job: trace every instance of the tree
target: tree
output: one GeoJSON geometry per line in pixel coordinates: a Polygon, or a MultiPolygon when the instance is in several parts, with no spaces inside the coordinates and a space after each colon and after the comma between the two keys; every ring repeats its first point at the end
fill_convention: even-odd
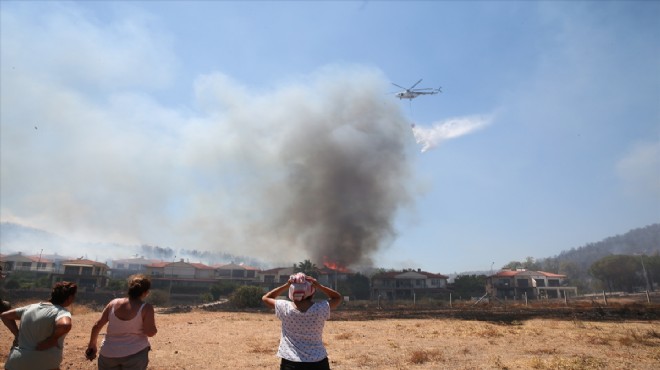
{"type": "Polygon", "coordinates": [[[454,279],[453,288],[454,293],[460,297],[476,297],[481,296],[485,293],[486,277],[485,275],[476,275],[459,275],[454,279]]]}
{"type": "Polygon", "coordinates": [[[152,289],[146,299],[147,302],[155,306],[164,306],[169,300],[170,296],[168,292],[161,290],[154,290],[152,289]]]}
{"type": "Polygon", "coordinates": [[[338,290],[342,295],[346,296],[350,296],[356,299],[364,300],[370,298],[370,283],[369,278],[359,273],[352,275],[348,275],[345,280],[338,281],[338,290]]]}
{"type": "Polygon", "coordinates": [[[128,287],[126,279],[111,279],[108,284],[107,289],[113,291],[126,291],[128,287]]]}
{"type": "Polygon", "coordinates": [[[240,308],[253,308],[262,306],[262,302],[261,297],[263,296],[264,292],[262,288],[255,286],[241,286],[232,293],[229,300],[235,307],[240,308]]]}
{"type": "Polygon", "coordinates": [[[299,272],[303,272],[306,275],[311,276],[315,278],[318,278],[319,274],[319,269],[315,264],[311,262],[312,261],[308,259],[301,262],[300,262],[296,265],[295,263],[294,266],[294,271],[295,273],[299,272]]]}
{"type": "Polygon", "coordinates": [[[624,255],[611,255],[602,258],[593,263],[589,269],[589,273],[594,277],[602,281],[608,291],[621,290],[632,292],[634,287],[642,285],[643,278],[641,276],[640,272],[642,269],[639,257],[624,255]]]}

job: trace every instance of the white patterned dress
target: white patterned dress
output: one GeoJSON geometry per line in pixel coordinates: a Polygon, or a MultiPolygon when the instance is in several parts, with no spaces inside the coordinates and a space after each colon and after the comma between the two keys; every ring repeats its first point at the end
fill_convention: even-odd
{"type": "Polygon", "coordinates": [[[276,300],[275,309],[276,316],[282,321],[281,337],[277,356],[284,359],[295,362],[317,362],[327,358],[327,353],[322,341],[323,330],[325,322],[330,316],[330,307],[328,301],[315,302],[307,311],[302,312],[297,309],[293,302],[285,300],[276,300]]]}

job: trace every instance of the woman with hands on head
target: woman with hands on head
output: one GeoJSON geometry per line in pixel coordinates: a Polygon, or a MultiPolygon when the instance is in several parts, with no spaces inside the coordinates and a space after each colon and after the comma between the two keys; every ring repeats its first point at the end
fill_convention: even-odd
{"type": "Polygon", "coordinates": [[[316,279],[303,273],[298,273],[291,276],[286,284],[276,288],[265,294],[262,299],[266,306],[275,309],[275,314],[281,321],[281,336],[277,356],[281,358],[280,370],[314,369],[325,370],[330,369],[326,350],[323,344],[322,337],[325,321],[330,317],[330,310],[338,307],[342,300],[342,296],[336,291],[319,283],[316,279]],[[312,298],[317,289],[329,297],[329,300],[313,302],[312,298]],[[290,301],[286,300],[278,300],[277,297],[287,289],[290,301]]]}
{"type": "Polygon", "coordinates": [[[112,369],[130,369],[141,370],[146,369],[149,361],[148,356],[150,349],[149,337],[153,337],[157,332],[155,321],[154,309],[152,305],[144,302],[150,291],[151,283],[150,279],[143,275],[133,275],[128,278],[128,297],[115,299],[106,306],[100,318],[92,327],[90,339],[85,355],[91,362],[97,356],[97,338],[102,328],[108,323],[107,332],[99,353],[98,366],[99,370],[112,369]]]}

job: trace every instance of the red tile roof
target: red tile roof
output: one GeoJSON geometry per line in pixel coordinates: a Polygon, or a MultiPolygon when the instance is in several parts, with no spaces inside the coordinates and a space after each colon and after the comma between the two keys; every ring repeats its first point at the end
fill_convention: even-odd
{"type": "Polygon", "coordinates": [[[86,265],[99,266],[109,268],[105,263],[98,262],[87,259],[85,259],[79,258],[81,259],[67,260],[62,262],[62,265],[86,265]]]}
{"type": "Polygon", "coordinates": [[[502,270],[491,276],[494,277],[513,277],[519,274],[526,273],[527,276],[529,273],[542,275],[546,277],[563,278],[567,275],[556,274],[542,271],[524,270],[502,270]]]}

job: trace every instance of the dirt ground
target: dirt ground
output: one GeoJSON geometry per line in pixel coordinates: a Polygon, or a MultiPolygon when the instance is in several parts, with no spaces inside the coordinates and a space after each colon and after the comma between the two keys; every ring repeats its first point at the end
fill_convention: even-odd
{"type": "MultiPolygon", "coordinates": [[[[631,317],[620,317],[607,313],[592,312],[586,315],[580,311],[568,313],[530,315],[523,312],[495,313],[480,318],[476,312],[417,310],[402,311],[352,310],[338,310],[326,325],[324,337],[332,369],[341,369],[657,369],[660,362],[660,322],[655,315],[645,315],[632,311],[631,317]],[[606,319],[592,320],[594,315],[606,319]]],[[[279,341],[280,324],[272,312],[211,312],[195,308],[189,312],[168,314],[158,313],[156,318],[159,333],[151,339],[150,369],[277,369],[280,361],[275,355],[279,341]]],[[[74,326],[66,339],[62,369],[96,369],[96,362],[86,361],[83,354],[92,324],[101,314],[83,306],[72,308],[74,326]]],[[[0,348],[5,350],[0,356],[0,366],[4,364],[11,340],[8,330],[3,327],[0,332],[0,348]]],[[[629,314],[631,310],[616,311],[629,314]]]]}

